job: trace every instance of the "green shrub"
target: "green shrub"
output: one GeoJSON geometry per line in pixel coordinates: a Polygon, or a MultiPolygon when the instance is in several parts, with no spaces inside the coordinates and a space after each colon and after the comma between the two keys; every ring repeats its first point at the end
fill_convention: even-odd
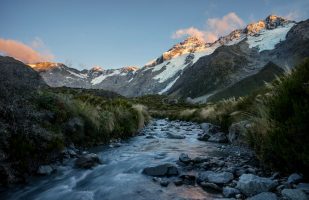
{"type": "Polygon", "coordinates": [[[279,79],[272,84],[272,91],[267,95],[259,106],[260,108],[259,116],[255,120],[255,125],[249,136],[249,140],[256,150],[262,161],[272,167],[286,171],[290,171],[297,170],[308,174],[309,164],[309,91],[309,59],[306,59],[303,63],[295,68],[292,73],[279,79]]]}

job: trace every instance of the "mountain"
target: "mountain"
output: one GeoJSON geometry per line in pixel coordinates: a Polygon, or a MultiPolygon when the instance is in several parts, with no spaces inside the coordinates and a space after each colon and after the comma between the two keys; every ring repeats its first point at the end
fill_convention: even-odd
{"type": "Polygon", "coordinates": [[[50,86],[61,86],[91,88],[110,90],[129,97],[150,94],[166,94],[182,98],[187,98],[197,102],[205,102],[209,97],[230,87],[242,80],[258,73],[271,61],[276,65],[285,68],[290,68],[305,57],[309,56],[308,47],[308,20],[298,23],[290,21],[278,16],[270,15],[265,19],[248,25],[243,29],[236,30],[212,43],[208,43],[197,37],[189,37],[182,42],[175,45],[156,59],[148,63],[140,69],[133,67],[106,70],[100,69],[93,69],[80,71],[66,66],[62,64],[53,64],[56,66],[42,69],[33,65],[50,86]]]}
{"type": "Polygon", "coordinates": [[[25,64],[10,57],[6,57],[0,56],[0,95],[0,106],[8,103],[12,105],[14,103],[6,98],[9,96],[11,100],[14,96],[19,96],[25,98],[30,95],[33,90],[38,89],[44,87],[48,87],[41,77],[37,72],[26,65],[25,64]]]}

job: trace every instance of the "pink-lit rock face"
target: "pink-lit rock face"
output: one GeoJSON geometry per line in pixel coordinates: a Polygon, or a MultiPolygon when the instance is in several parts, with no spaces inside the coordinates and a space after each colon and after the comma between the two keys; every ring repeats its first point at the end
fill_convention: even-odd
{"type": "Polygon", "coordinates": [[[139,69],[137,66],[127,66],[122,68],[122,72],[136,71],[139,69]]]}
{"type": "Polygon", "coordinates": [[[28,64],[28,66],[29,66],[35,70],[39,72],[47,71],[48,70],[59,67],[59,66],[64,65],[60,63],[48,62],[37,62],[39,63],[28,64]]]}
{"type": "Polygon", "coordinates": [[[105,70],[100,66],[93,66],[91,69],[91,71],[95,72],[99,72],[105,70]]]}
{"type": "Polygon", "coordinates": [[[260,32],[261,30],[266,29],[273,29],[278,27],[279,26],[284,25],[290,22],[286,19],[285,18],[273,15],[269,15],[265,20],[261,20],[255,23],[252,23],[248,25],[247,26],[245,29],[245,33],[249,34],[250,35],[254,35],[260,32]]]}
{"type": "Polygon", "coordinates": [[[177,57],[181,55],[186,54],[193,52],[197,52],[205,50],[205,49],[207,46],[207,44],[202,40],[197,37],[192,36],[190,37],[189,37],[185,40],[182,42],[175,45],[170,49],[167,52],[163,53],[163,59],[165,60],[169,60],[175,57],[177,57]]]}
{"type": "Polygon", "coordinates": [[[259,22],[249,24],[246,28],[246,30],[247,34],[252,35],[253,35],[259,32],[263,29],[265,29],[266,25],[264,21],[257,21],[259,22]]]}

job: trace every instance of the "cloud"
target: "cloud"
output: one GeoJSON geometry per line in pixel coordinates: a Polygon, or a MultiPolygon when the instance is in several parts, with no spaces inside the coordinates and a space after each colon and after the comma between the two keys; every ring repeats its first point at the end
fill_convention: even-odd
{"type": "Polygon", "coordinates": [[[204,40],[206,42],[214,42],[218,37],[223,36],[238,28],[242,27],[245,24],[243,20],[233,12],[231,12],[221,18],[211,18],[206,21],[206,28],[203,30],[198,29],[194,27],[192,27],[184,29],[180,29],[175,32],[172,36],[173,39],[181,38],[185,36],[194,36],[204,40]]]}
{"type": "Polygon", "coordinates": [[[46,47],[44,43],[40,38],[36,38],[32,41],[31,45],[27,45],[19,41],[8,39],[6,39],[0,38],[0,53],[5,54],[3,55],[11,56],[25,63],[32,63],[46,61],[51,61],[54,59],[54,55],[50,53],[50,52],[46,47]]]}
{"type": "Polygon", "coordinates": [[[204,38],[205,33],[204,32],[197,29],[198,28],[191,27],[190,28],[184,29],[180,29],[175,32],[172,36],[173,39],[181,38],[185,35],[195,36],[196,37],[201,39],[204,38]]]}

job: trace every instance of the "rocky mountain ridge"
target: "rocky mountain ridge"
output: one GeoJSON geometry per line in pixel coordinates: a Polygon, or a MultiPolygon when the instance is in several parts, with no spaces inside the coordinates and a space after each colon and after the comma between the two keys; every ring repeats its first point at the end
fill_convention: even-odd
{"type": "MultiPolygon", "coordinates": [[[[220,38],[216,41],[212,43],[205,43],[201,39],[194,37],[190,37],[165,52],[153,62],[147,64],[143,67],[139,69],[134,68],[111,69],[105,70],[101,69],[80,71],[66,67],[64,71],[57,68],[52,68],[46,71],[39,72],[49,86],[63,86],[102,89],[114,91],[122,95],[131,97],[149,94],[168,94],[178,97],[195,99],[201,97],[210,96],[238,82],[259,72],[270,61],[281,67],[291,67],[303,58],[309,55],[307,48],[300,49],[297,45],[307,45],[308,41],[308,37],[298,37],[298,35],[306,35],[308,32],[308,20],[303,22],[297,23],[277,16],[271,15],[265,19],[248,25],[243,29],[234,30],[228,35],[220,38]],[[281,47],[283,44],[290,48],[281,47]],[[294,32],[297,28],[300,32],[294,32]],[[303,51],[299,55],[297,51],[303,51]]],[[[207,101],[207,98],[202,98],[202,102],[207,101]]]]}

